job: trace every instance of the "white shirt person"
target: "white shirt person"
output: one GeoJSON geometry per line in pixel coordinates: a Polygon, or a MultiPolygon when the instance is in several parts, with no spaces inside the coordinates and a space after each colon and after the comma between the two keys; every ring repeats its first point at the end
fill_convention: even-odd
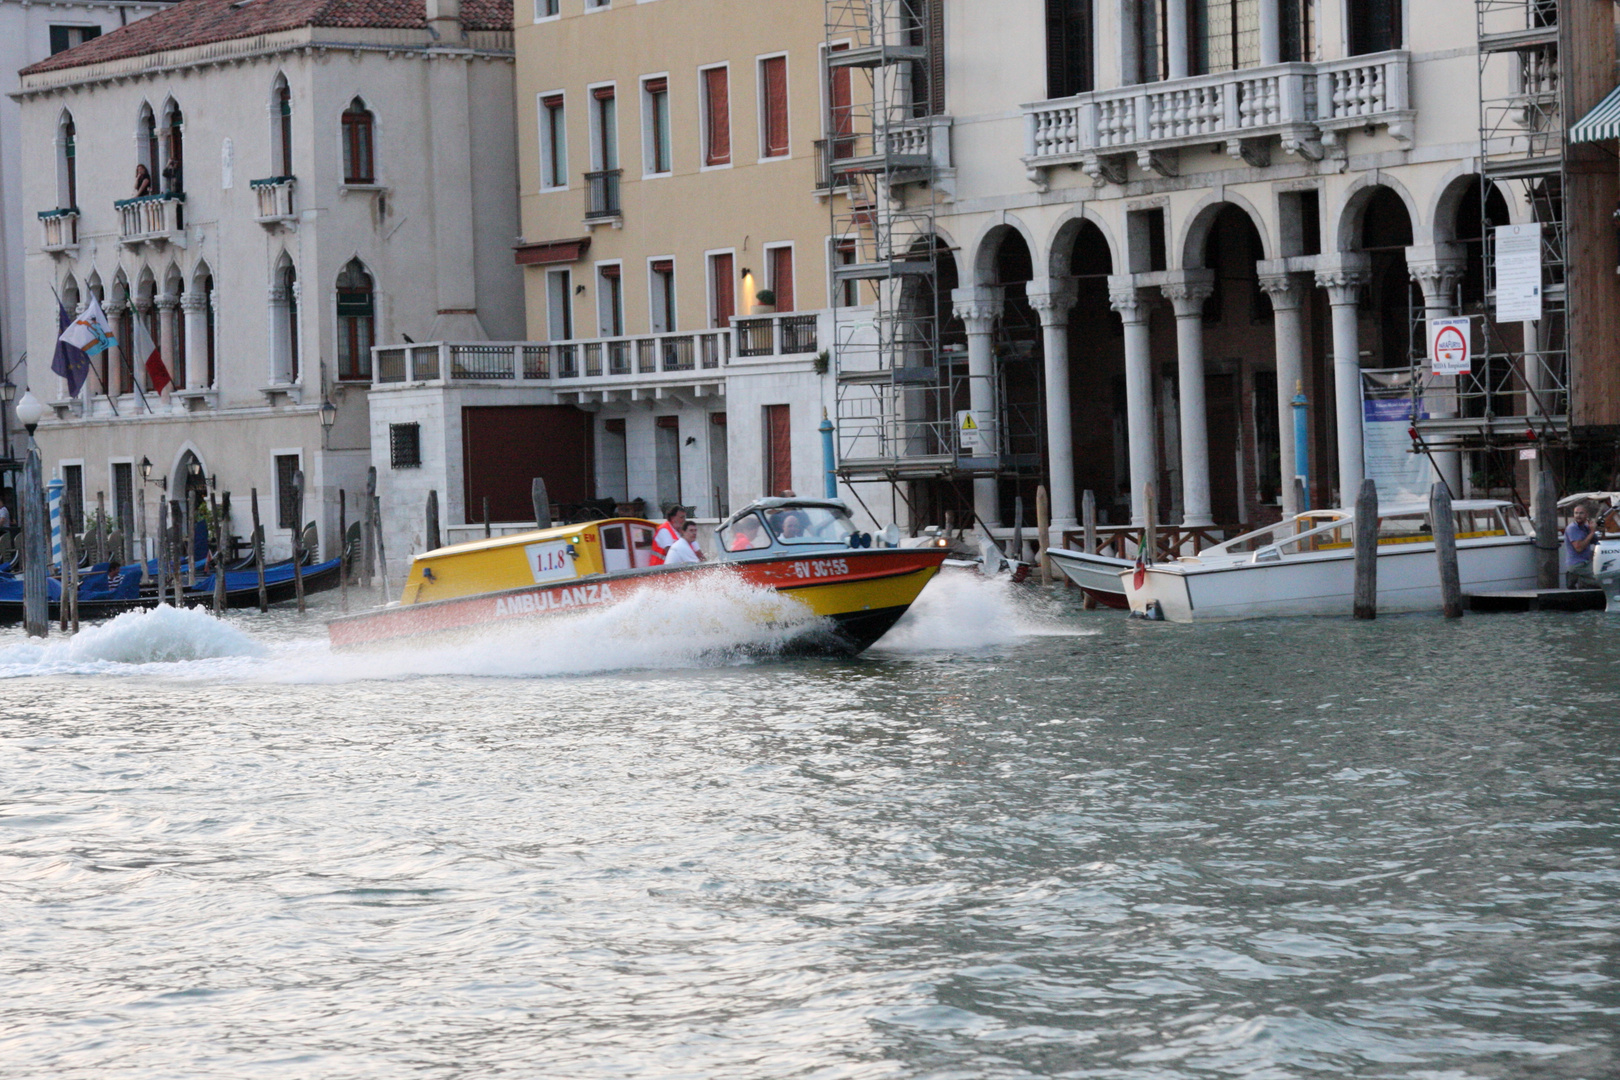
{"type": "Polygon", "coordinates": [[[707,560],[697,544],[697,525],[687,521],[681,531],[681,537],[671,547],[665,558],[665,565],[686,564],[694,564],[707,560]]]}

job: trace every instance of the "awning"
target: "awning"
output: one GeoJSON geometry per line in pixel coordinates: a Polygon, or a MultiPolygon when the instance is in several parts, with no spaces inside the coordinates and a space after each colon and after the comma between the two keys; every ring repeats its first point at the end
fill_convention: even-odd
{"type": "Polygon", "coordinates": [[[520,243],[514,247],[515,262],[521,266],[575,262],[582,258],[591,245],[591,237],[576,238],[520,243]]]}
{"type": "Polygon", "coordinates": [[[1571,144],[1620,138],[1620,87],[1617,87],[1570,129],[1567,141],[1571,144]]]}

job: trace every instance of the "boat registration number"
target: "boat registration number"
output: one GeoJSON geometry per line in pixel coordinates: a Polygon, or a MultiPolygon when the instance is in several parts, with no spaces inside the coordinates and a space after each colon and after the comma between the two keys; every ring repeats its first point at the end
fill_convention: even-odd
{"type": "Polygon", "coordinates": [[[815,578],[845,575],[849,573],[848,561],[844,559],[827,559],[823,560],[801,560],[792,565],[793,575],[798,578],[815,578]]]}
{"type": "Polygon", "coordinates": [[[567,542],[555,542],[530,545],[525,548],[526,557],[535,583],[572,579],[576,576],[573,561],[567,542]]]}

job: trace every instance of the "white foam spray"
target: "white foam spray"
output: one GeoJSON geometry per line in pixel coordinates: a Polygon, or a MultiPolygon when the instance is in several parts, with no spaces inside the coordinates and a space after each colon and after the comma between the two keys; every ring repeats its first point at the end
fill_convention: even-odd
{"type": "Polygon", "coordinates": [[[934,578],[900,622],[874,646],[873,653],[884,655],[974,651],[1013,645],[1021,639],[1040,636],[1086,636],[1097,632],[1074,625],[1072,616],[1065,620],[1055,603],[1034,586],[1014,585],[1007,574],[986,577],[976,572],[948,568],[934,578]]]}

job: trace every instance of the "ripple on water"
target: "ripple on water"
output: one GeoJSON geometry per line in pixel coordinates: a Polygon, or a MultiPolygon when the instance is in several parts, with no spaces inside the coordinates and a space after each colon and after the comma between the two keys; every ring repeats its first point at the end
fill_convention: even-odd
{"type": "Polygon", "coordinates": [[[1613,912],[1620,892],[1613,626],[1599,616],[1286,622],[1194,628],[1136,624],[966,578],[942,581],[892,641],[858,661],[785,661],[713,653],[736,608],[695,598],[524,639],[395,657],[333,657],[297,617],[163,615],[40,647],[0,636],[0,741],[0,1076],[105,1077],[516,1075],[584,1077],[1334,1077],[1613,1076],[1619,992],[1613,912]]]}

